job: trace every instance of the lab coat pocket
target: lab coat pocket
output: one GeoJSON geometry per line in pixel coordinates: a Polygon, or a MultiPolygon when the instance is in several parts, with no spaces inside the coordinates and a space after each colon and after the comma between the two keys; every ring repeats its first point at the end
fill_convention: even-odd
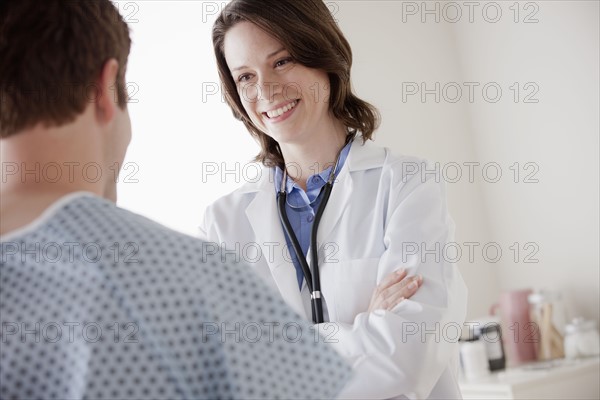
{"type": "Polygon", "coordinates": [[[375,290],[377,283],[377,275],[380,258],[369,258],[367,259],[358,259],[342,261],[336,265],[335,272],[335,307],[338,321],[346,323],[353,323],[355,316],[360,313],[368,310],[370,300],[375,290]]]}

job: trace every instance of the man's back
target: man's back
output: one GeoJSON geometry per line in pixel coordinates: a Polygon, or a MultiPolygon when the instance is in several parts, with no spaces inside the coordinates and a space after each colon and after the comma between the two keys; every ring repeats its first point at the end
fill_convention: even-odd
{"type": "Polygon", "coordinates": [[[80,192],[63,197],[33,223],[2,237],[0,268],[0,320],[2,324],[0,350],[0,398],[202,398],[325,398],[334,396],[345,382],[350,370],[343,362],[306,323],[301,321],[246,268],[233,262],[222,262],[222,254],[209,252],[203,242],[169,230],[161,225],[117,207],[111,202],[91,194],[80,192]]]}

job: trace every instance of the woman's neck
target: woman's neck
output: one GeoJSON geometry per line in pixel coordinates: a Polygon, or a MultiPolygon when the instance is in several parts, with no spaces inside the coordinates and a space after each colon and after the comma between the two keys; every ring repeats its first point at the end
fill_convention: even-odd
{"type": "Polygon", "coordinates": [[[346,141],[347,135],[346,129],[341,123],[332,131],[328,132],[324,131],[306,143],[287,143],[280,146],[283,154],[288,175],[305,191],[308,178],[313,175],[322,172],[334,164],[339,153],[346,141]]]}

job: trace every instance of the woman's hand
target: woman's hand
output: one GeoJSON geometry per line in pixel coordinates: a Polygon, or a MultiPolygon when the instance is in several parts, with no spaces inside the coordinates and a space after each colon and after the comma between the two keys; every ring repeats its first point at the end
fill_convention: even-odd
{"type": "Polygon", "coordinates": [[[423,283],[423,278],[419,275],[406,278],[407,274],[406,269],[400,269],[387,276],[381,284],[376,287],[370,302],[368,313],[378,309],[391,310],[398,304],[405,299],[411,297],[423,283]]]}

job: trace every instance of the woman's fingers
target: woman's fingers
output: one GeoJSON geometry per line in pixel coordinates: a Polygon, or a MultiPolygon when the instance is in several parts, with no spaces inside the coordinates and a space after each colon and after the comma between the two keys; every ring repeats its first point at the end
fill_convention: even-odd
{"type": "Polygon", "coordinates": [[[380,284],[376,287],[371,299],[369,307],[370,312],[376,305],[380,305],[379,303],[382,298],[382,293],[386,290],[406,277],[407,273],[403,268],[393,272],[387,276],[385,278],[380,284]]]}
{"type": "Polygon", "coordinates": [[[403,268],[393,272],[387,276],[385,278],[382,282],[377,288],[376,291],[382,292],[395,284],[396,284],[406,277],[407,271],[403,268]]]}
{"type": "Polygon", "coordinates": [[[383,309],[390,310],[398,304],[404,299],[412,296],[416,292],[423,282],[423,278],[420,276],[406,277],[407,273],[403,268],[388,275],[380,285],[375,290],[371,299],[369,307],[369,312],[370,312],[376,309],[383,309]]]}
{"type": "Polygon", "coordinates": [[[399,293],[405,297],[408,298],[413,295],[416,291],[421,285],[423,281],[422,276],[418,275],[414,276],[408,277],[392,285],[387,288],[381,293],[384,297],[389,298],[399,293]]]}
{"type": "Polygon", "coordinates": [[[407,279],[389,288],[390,291],[387,295],[386,305],[386,309],[389,311],[402,301],[413,296],[422,285],[423,279],[421,276],[416,276],[407,279]]]}

